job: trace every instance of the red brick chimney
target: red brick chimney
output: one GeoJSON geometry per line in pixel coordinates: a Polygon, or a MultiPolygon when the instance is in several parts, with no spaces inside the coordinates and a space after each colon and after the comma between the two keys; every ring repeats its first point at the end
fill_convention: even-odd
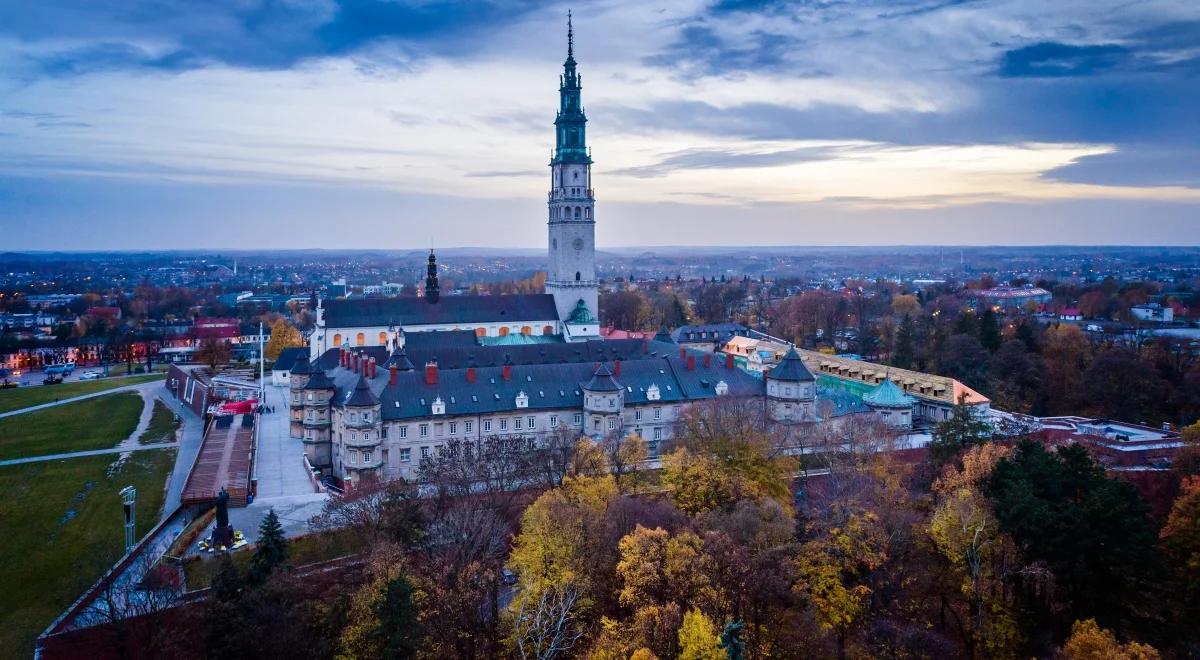
{"type": "Polygon", "coordinates": [[[348,354],[345,348],[339,348],[339,356],[340,364],[342,368],[348,368],[348,354]]]}
{"type": "Polygon", "coordinates": [[[502,379],[507,382],[511,381],[512,375],[512,364],[505,364],[502,368],[502,379]]]}
{"type": "Polygon", "coordinates": [[[425,364],[425,382],[429,385],[435,385],[438,381],[438,366],[436,360],[431,360],[425,364]]]}
{"type": "Polygon", "coordinates": [[[466,373],[466,379],[467,383],[476,383],[476,370],[474,366],[468,366],[466,373]]]}
{"type": "Polygon", "coordinates": [[[618,357],[614,362],[614,367],[613,372],[615,377],[620,377],[621,373],[621,361],[618,357]]]}
{"type": "Polygon", "coordinates": [[[368,363],[369,370],[369,374],[368,378],[375,379],[377,372],[376,360],[374,357],[370,357],[368,363]]]}
{"type": "Polygon", "coordinates": [[[681,359],[685,358],[687,356],[687,352],[685,347],[680,347],[680,351],[679,354],[681,359]]]}
{"type": "Polygon", "coordinates": [[[731,354],[726,354],[725,367],[731,370],[734,366],[734,356],[731,354]]]}
{"type": "Polygon", "coordinates": [[[707,368],[711,367],[711,361],[712,355],[709,353],[705,353],[703,361],[703,367],[707,368]]]}
{"type": "Polygon", "coordinates": [[[694,371],[695,367],[695,356],[689,355],[686,362],[688,371],[694,371]]]}
{"type": "Polygon", "coordinates": [[[389,385],[394,386],[397,384],[398,371],[398,367],[394,364],[389,366],[389,385]]]}

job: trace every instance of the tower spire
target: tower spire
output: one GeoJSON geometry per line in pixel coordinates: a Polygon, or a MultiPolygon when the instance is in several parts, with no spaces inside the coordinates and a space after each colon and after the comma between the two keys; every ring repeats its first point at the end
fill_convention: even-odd
{"type": "Polygon", "coordinates": [[[573,37],[572,14],[571,10],[568,8],[568,59],[573,59],[573,37]]]}

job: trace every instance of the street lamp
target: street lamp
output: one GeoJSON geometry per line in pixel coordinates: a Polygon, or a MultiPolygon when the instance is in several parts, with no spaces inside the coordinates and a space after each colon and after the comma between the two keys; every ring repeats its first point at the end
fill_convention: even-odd
{"type": "Polygon", "coordinates": [[[134,486],[130,485],[122,489],[119,494],[121,495],[123,504],[125,523],[125,552],[128,553],[133,547],[135,543],[134,535],[135,529],[135,514],[136,490],[134,486]]]}

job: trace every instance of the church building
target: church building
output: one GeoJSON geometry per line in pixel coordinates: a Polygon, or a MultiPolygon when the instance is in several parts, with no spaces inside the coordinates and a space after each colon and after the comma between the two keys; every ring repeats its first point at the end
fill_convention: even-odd
{"type": "Polygon", "coordinates": [[[491,296],[441,296],[437,276],[436,256],[430,251],[424,295],[377,299],[351,298],[318,301],[316,327],[310,338],[310,360],[314,361],[330,349],[376,347],[403,349],[406,333],[434,331],[470,331],[482,338],[515,335],[553,337],[560,341],[577,342],[600,337],[597,278],[595,260],[595,202],[591,180],[591,157],[586,138],[586,118],[582,103],[582,83],[574,57],[573,29],[568,19],[568,52],[560,79],[554,154],[550,163],[551,175],[547,206],[548,248],[549,265],[544,293],[491,296]]]}

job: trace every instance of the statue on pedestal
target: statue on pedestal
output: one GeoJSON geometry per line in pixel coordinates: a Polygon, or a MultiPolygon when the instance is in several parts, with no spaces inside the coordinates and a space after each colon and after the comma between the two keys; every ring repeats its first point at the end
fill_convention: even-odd
{"type": "Polygon", "coordinates": [[[216,525],[212,534],[212,547],[228,549],[232,548],[234,541],[234,531],[229,522],[228,507],[229,495],[223,487],[216,497],[216,525]]]}

